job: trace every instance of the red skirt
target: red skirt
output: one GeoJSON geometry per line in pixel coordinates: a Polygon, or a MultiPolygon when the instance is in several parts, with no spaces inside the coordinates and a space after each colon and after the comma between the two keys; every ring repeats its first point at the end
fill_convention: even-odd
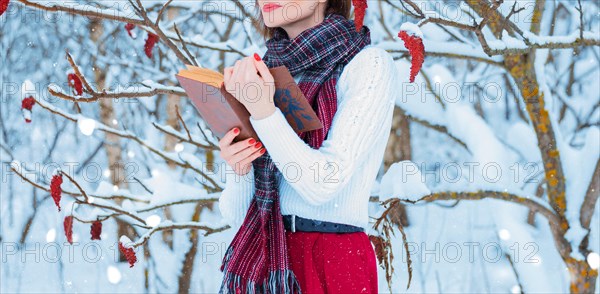
{"type": "Polygon", "coordinates": [[[300,232],[286,231],[287,246],[292,269],[299,283],[303,294],[324,293],[378,293],[378,286],[376,256],[368,235],[364,232],[344,233],[300,232]]]}

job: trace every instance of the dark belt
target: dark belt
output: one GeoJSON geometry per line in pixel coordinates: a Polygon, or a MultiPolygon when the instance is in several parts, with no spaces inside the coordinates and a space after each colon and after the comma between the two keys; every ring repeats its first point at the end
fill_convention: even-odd
{"type": "Polygon", "coordinates": [[[297,232],[295,231],[314,232],[344,233],[360,232],[364,232],[364,228],[347,224],[338,223],[325,221],[315,220],[294,215],[283,215],[284,228],[288,231],[297,232]]]}

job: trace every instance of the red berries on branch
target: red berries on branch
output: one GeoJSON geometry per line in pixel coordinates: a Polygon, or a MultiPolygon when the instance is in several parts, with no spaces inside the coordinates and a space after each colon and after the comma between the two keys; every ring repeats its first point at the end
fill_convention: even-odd
{"type": "Polygon", "coordinates": [[[135,33],[132,32],[132,30],[136,27],[135,24],[129,23],[128,22],[125,26],[125,30],[126,28],[128,35],[129,33],[129,36],[135,39],[136,37],[135,33]]]}
{"type": "Polygon", "coordinates": [[[355,16],[354,21],[357,33],[362,27],[364,22],[364,18],[366,11],[367,5],[367,1],[365,0],[352,0],[352,5],[354,6],[355,10],[354,9],[355,16]]]}
{"type": "Polygon", "coordinates": [[[159,40],[159,38],[156,34],[150,33],[148,33],[148,37],[147,38],[144,46],[144,50],[148,58],[152,58],[152,51],[154,47],[159,40]]]}
{"type": "Polygon", "coordinates": [[[91,236],[91,240],[101,240],[100,236],[102,231],[102,223],[99,221],[94,221],[91,226],[91,232],[90,230],[91,236]]]}
{"type": "Polygon", "coordinates": [[[68,73],[68,77],[69,87],[70,85],[73,89],[74,88],[76,95],[81,96],[83,93],[83,87],[81,79],[75,74],[74,73],[70,73],[69,75],[68,73]]]}
{"type": "Polygon", "coordinates": [[[408,50],[411,57],[410,82],[414,82],[416,76],[420,70],[424,61],[424,57],[425,51],[424,46],[422,40],[423,35],[420,30],[417,26],[411,23],[403,23],[397,36],[404,41],[404,45],[408,50]]]}
{"type": "Polygon", "coordinates": [[[63,221],[65,235],[67,239],[67,241],[71,244],[73,244],[72,237],[73,231],[72,233],[73,221],[73,216],[71,215],[64,217],[64,223],[63,221]]]}
{"type": "Polygon", "coordinates": [[[35,103],[35,98],[34,100],[33,96],[25,97],[22,101],[21,108],[24,119],[25,119],[26,123],[30,123],[31,122],[32,108],[33,107],[35,103]]]}
{"type": "MultiPolygon", "coordinates": [[[[61,192],[62,194],[61,184],[63,183],[62,172],[58,169],[52,177],[50,185],[50,193],[59,211],[61,210],[60,206],[61,192]]],[[[121,236],[119,243],[119,251],[125,256],[131,268],[138,261],[134,251],[135,247],[130,245],[133,242],[125,236],[121,236]]],[[[65,237],[70,244],[73,244],[73,226],[74,218],[73,214],[68,216],[64,217],[63,224],[65,237]]],[[[91,240],[101,240],[102,226],[100,219],[92,222],[90,229],[91,240]]]]}
{"type": "Polygon", "coordinates": [[[121,236],[119,242],[119,249],[121,253],[125,256],[128,261],[130,265],[130,269],[137,261],[137,259],[135,253],[134,248],[128,245],[129,244],[131,243],[131,240],[125,236],[121,236]]]}
{"type": "Polygon", "coordinates": [[[8,0],[0,0],[0,17],[7,9],[10,1],[8,0]]]}
{"type": "MultiPolygon", "coordinates": [[[[154,34],[155,33],[148,32],[147,38],[146,38],[144,46],[144,51],[146,55],[148,58],[152,58],[152,53],[153,49],[160,39],[158,35],[154,34]]],[[[137,37],[134,31],[133,33],[134,28],[135,29],[136,25],[131,23],[127,23],[124,27],[130,37],[134,39],[137,37]]]]}
{"type": "Polygon", "coordinates": [[[59,211],[61,210],[60,205],[61,194],[62,192],[61,185],[63,181],[62,174],[58,173],[52,176],[50,187],[51,197],[52,197],[59,211]]]}

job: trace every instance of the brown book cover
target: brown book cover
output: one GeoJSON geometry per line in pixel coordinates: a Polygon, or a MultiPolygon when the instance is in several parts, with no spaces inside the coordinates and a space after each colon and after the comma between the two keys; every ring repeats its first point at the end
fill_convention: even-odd
{"type": "MultiPolygon", "coordinates": [[[[242,103],[240,102],[221,85],[224,80],[223,74],[210,69],[186,65],[187,69],[180,70],[176,77],[192,102],[215,136],[220,140],[232,127],[239,127],[241,132],[233,141],[237,142],[251,137],[259,139],[250,122],[250,114],[242,103]]],[[[282,112],[290,125],[296,133],[319,129],[323,127],[321,122],[303,94],[287,68],[283,65],[269,69],[275,81],[274,103],[282,112]]]]}

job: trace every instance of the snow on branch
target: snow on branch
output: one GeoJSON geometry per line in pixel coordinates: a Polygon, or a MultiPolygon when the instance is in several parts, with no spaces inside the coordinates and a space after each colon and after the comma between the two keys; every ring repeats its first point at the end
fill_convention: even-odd
{"type": "Polygon", "coordinates": [[[124,98],[129,98],[152,97],[159,94],[169,94],[181,96],[186,96],[185,92],[181,87],[166,86],[150,81],[143,82],[144,89],[135,89],[130,91],[124,90],[109,91],[103,90],[100,92],[94,89],[89,83],[86,78],[81,72],[78,65],[76,64],[71,55],[67,51],[66,55],[69,62],[74,71],[76,76],[83,85],[81,92],[86,93],[90,97],[83,97],[66,94],[64,90],[55,84],[48,85],[48,91],[54,96],[66,100],[74,102],[95,102],[101,99],[124,98]]]}
{"type": "Polygon", "coordinates": [[[583,34],[583,39],[578,31],[565,36],[538,36],[529,32],[523,32],[524,40],[518,40],[505,35],[502,40],[489,41],[489,47],[487,50],[487,54],[494,55],[513,54],[526,53],[534,49],[566,49],[584,46],[600,46],[600,32],[584,31],[583,34]]]}
{"type": "Polygon", "coordinates": [[[416,200],[395,198],[388,199],[383,203],[387,203],[391,201],[401,201],[415,204],[419,202],[429,202],[443,200],[472,200],[493,199],[502,200],[526,206],[531,209],[538,212],[547,218],[550,223],[555,225],[560,224],[560,221],[554,212],[547,208],[544,204],[537,201],[532,198],[527,198],[503,191],[484,190],[480,191],[470,191],[458,192],[454,191],[442,192],[435,192],[424,196],[416,200]]]}
{"type": "MultiPolygon", "coordinates": [[[[191,156],[177,156],[176,154],[167,152],[161,149],[155,147],[147,141],[140,138],[134,134],[128,131],[118,130],[105,125],[99,122],[95,122],[95,128],[103,132],[113,134],[125,139],[129,139],[137,143],[151,152],[157,155],[166,161],[171,162],[185,169],[190,169],[199,174],[213,186],[209,186],[204,183],[201,184],[209,191],[214,192],[222,190],[222,188],[210,177],[205,173],[196,167],[196,162],[191,162],[192,158],[191,156]]],[[[68,120],[76,123],[83,119],[87,119],[84,116],[71,114],[47,103],[39,98],[35,98],[37,103],[43,108],[68,120]]]]}
{"type": "Polygon", "coordinates": [[[165,230],[180,229],[200,229],[205,231],[204,236],[224,231],[230,227],[230,225],[225,225],[221,227],[217,228],[210,227],[214,223],[190,221],[186,222],[174,222],[166,220],[146,232],[140,237],[138,241],[130,243],[131,247],[137,247],[142,245],[147,242],[152,234],[165,230]]]}
{"type": "Polygon", "coordinates": [[[128,18],[130,17],[120,16],[128,14],[125,12],[113,9],[106,9],[95,7],[89,5],[81,7],[60,5],[56,3],[53,3],[49,5],[44,5],[33,1],[25,0],[17,0],[26,6],[46,11],[55,12],[65,12],[70,14],[83,16],[93,18],[99,18],[117,21],[139,25],[143,25],[145,24],[143,20],[138,18],[128,18]]]}
{"type": "MultiPolygon", "coordinates": [[[[159,38],[173,51],[179,60],[185,64],[192,64],[192,61],[172,42],[171,38],[167,37],[162,29],[159,25],[160,16],[156,21],[152,21],[149,17],[145,8],[140,0],[135,0],[135,4],[132,0],[128,0],[138,15],[145,21],[145,25],[151,27],[159,38]]],[[[160,11],[164,11],[164,8],[172,1],[168,1],[163,7],[160,11]]]]}
{"type": "MultiPolygon", "coordinates": [[[[46,5],[27,0],[19,0],[23,5],[46,11],[55,12],[64,12],[73,15],[117,21],[127,24],[133,24],[145,30],[149,33],[156,34],[175,54],[180,61],[185,64],[198,64],[193,60],[195,59],[185,48],[186,45],[217,51],[236,53],[243,56],[248,55],[246,50],[240,48],[233,42],[210,42],[203,39],[202,36],[198,35],[191,38],[177,35],[179,34],[170,30],[176,27],[175,21],[170,22],[167,26],[163,26],[158,23],[163,13],[160,13],[156,20],[151,20],[147,13],[146,8],[142,5],[141,1],[129,1],[138,16],[137,18],[126,17],[129,13],[114,9],[102,8],[90,6],[86,7],[69,6],[54,3],[50,5],[46,5]],[[181,42],[184,50],[179,49],[174,42],[181,42]]],[[[233,15],[210,11],[200,11],[208,15],[219,14],[235,20],[240,20],[233,15]]],[[[160,11],[164,12],[171,3],[171,1],[167,1],[162,7],[160,11]]],[[[198,10],[190,12],[190,16],[201,12],[198,10]]]]}
{"type": "MultiPolygon", "coordinates": [[[[30,184],[34,187],[38,189],[42,190],[46,192],[50,192],[50,188],[48,185],[44,184],[37,183],[34,176],[35,172],[24,169],[21,165],[20,162],[14,161],[11,164],[11,170],[16,174],[22,179],[30,184]]],[[[123,200],[127,199],[133,202],[146,203],[150,203],[150,200],[146,197],[140,197],[137,195],[132,194],[127,191],[119,191],[119,193],[93,194],[87,194],[87,197],[109,200],[115,200],[119,199],[123,200]]],[[[76,199],[79,199],[76,197],[86,197],[84,194],[66,190],[63,190],[62,193],[72,196],[76,199]]]]}
{"type": "MultiPolygon", "coordinates": [[[[531,51],[535,49],[563,49],[574,48],[582,46],[600,46],[600,32],[586,31],[581,30],[565,36],[539,36],[529,31],[522,31],[515,23],[510,20],[511,16],[523,10],[525,8],[516,9],[516,0],[508,16],[504,16],[497,11],[498,8],[503,1],[493,1],[490,7],[486,11],[488,15],[481,15],[480,19],[473,18],[471,24],[463,22],[451,20],[439,15],[431,16],[423,12],[414,1],[408,0],[403,0],[402,5],[405,3],[412,8],[404,10],[394,5],[395,8],[403,12],[411,15],[420,20],[418,26],[420,27],[428,23],[435,23],[442,26],[453,27],[462,30],[473,32],[477,37],[481,44],[483,52],[490,57],[498,55],[513,54],[523,54],[531,51]],[[501,39],[487,40],[483,33],[484,27],[490,23],[492,18],[497,19],[501,23],[494,23],[494,25],[501,25],[507,30],[501,39]],[[520,36],[521,40],[517,39],[516,35],[520,36]]],[[[428,54],[448,54],[458,58],[466,54],[463,47],[451,46],[444,42],[445,46],[433,46],[424,39],[428,54]],[[443,52],[438,52],[436,48],[443,48],[443,52]]],[[[465,57],[480,57],[467,54],[465,57]]]]}
{"type": "Polygon", "coordinates": [[[421,202],[430,202],[444,200],[473,200],[494,199],[506,201],[527,207],[533,211],[538,212],[548,220],[552,232],[559,251],[562,256],[568,256],[571,250],[571,246],[569,242],[562,233],[566,222],[559,215],[544,205],[532,199],[502,191],[484,190],[478,191],[464,191],[460,192],[452,191],[430,193],[416,200],[408,199],[401,199],[397,197],[386,199],[380,203],[385,206],[389,205],[378,219],[385,218],[388,212],[392,210],[402,202],[406,202],[414,204],[421,202]]]}
{"type": "Polygon", "coordinates": [[[170,126],[159,125],[159,124],[153,122],[153,126],[159,130],[166,134],[174,137],[178,139],[182,142],[189,143],[196,146],[200,148],[204,148],[208,150],[221,150],[218,146],[209,140],[203,129],[199,125],[199,128],[203,135],[206,142],[208,142],[208,146],[199,142],[200,138],[192,135],[186,123],[180,114],[179,107],[175,106],[177,118],[182,124],[186,132],[186,135],[174,129],[170,126]]]}
{"type": "MultiPolygon", "coordinates": [[[[163,203],[158,203],[152,204],[148,198],[133,195],[126,191],[119,191],[123,194],[107,194],[103,195],[97,194],[87,193],[75,179],[63,171],[57,171],[57,174],[67,177],[72,184],[78,189],[80,193],[62,190],[61,186],[61,192],[73,197],[76,204],[91,206],[106,211],[112,211],[112,213],[98,214],[92,219],[84,219],[78,216],[73,216],[79,221],[83,223],[88,223],[96,221],[103,221],[111,217],[123,216],[127,216],[137,221],[137,226],[151,230],[144,236],[149,236],[158,230],[189,228],[202,229],[206,231],[206,235],[222,231],[230,227],[226,226],[215,229],[206,224],[195,222],[173,223],[166,221],[155,227],[149,226],[140,214],[146,212],[169,206],[188,203],[202,203],[206,205],[218,201],[218,195],[203,193],[199,196],[181,197],[175,197],[163,203]],[[150,204],[136,209],[126,209],[109,201],[109,200],[126,199],[136,202],[150,204]],[[83,200],[79,198],[83,196],[83,200]]],[[[19,162],[13,162],[10,167],[18,176],[29,183],[35,188],[51,193],[51,188],[46,185],[39,184],[31,177],[35,174],[31,171],[25,171],[19,162]]],[[[138,244],[140,245],[148,239],[142,236],[138,244]]]]}

